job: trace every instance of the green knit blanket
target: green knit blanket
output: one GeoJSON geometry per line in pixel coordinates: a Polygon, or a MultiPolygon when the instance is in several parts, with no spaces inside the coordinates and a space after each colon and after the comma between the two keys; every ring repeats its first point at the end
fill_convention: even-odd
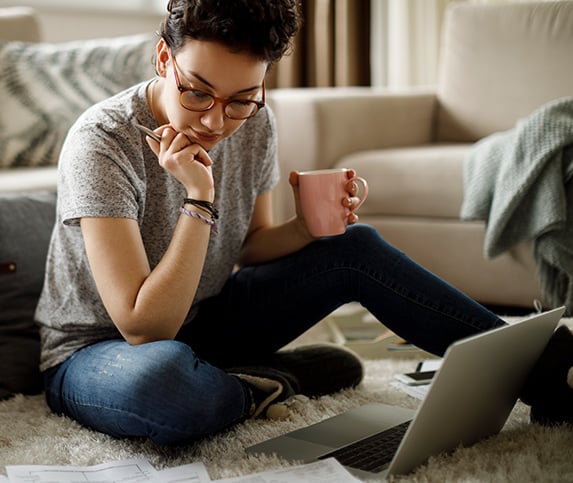
{"type": "Polygon", "coordinates": [[[526,117],[519,120],[513,129],[488,136],[476,143],[464,161],[464,198],[461,210],[461,218],[467,220],[486,220],[486,231],[484,245],[484,256],[492,258],[506,251],[519,242],[531,239],[541,288],[546,303],[553,306],[566,305],[568,313],[573,313],[573,185],[571,181],[573,173],[573,97],[564,97],[545,104],[526,117]]]}

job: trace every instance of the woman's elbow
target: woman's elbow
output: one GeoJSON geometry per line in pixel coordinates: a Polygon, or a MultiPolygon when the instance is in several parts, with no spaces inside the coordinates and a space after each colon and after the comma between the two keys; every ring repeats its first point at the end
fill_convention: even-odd
{"type": "Polygon", "coordinates": [[[125,339],[128,344],[135,346],[163,340],[173,340],[176,336],[165,336],[165,335],[141,333],[137,334],[122,333],[123,338],[125,339]]]}

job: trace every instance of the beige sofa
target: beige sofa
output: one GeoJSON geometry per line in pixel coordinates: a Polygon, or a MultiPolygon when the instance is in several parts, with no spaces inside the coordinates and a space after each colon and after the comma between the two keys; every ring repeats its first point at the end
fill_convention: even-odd
{"type": "MultiPolygon", "coordinates": [[[[559,97],[573,95],[573,1],[540,3],[482,4],[453,3],[448,7],[443,27],[438,83],[435,87],[392,92],[371,88],[282,89],[273,91],[268,97],[278,120],[282,171],[336,167],[352,167],[369,180],[370,195],[360,210],[361,221],[374,225],[384,237],[418,261],[484,304],[532,308],[534,299],[541,299],[530,243],[524,243],[494,259],[484,259],[484,222],[467,222],[459,219],[463,196],[463,160],[474,142],[495,132],[511,129],[518,120],[546,102],[559,97]]],[[[284,219],[292,214],[289,188],[282,185],[278,190],[277,216],[284,219]]]]}

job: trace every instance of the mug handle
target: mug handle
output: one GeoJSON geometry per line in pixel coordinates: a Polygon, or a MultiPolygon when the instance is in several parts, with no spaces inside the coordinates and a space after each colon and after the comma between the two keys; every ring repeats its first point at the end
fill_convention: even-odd
{"type": "Polygon", "coordinates": [[[351,211],[355,212],[360,208],[366,199],[368,195],[368,184],[367,182],[364,178],[356,176],[354,177],[349,179],[348,182],[357,182],[361,184],[362,186],[362,193],[360,197],[360,203],[351,211]]]}

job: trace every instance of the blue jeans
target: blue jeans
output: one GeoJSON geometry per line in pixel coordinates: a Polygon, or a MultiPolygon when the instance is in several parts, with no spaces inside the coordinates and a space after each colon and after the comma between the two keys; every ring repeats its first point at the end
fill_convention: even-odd
{"type": "Polygon", "coordinates": [[[232,275],[219,295],[201,302],[197,316],[180,331],[177,339],[132,346],[121,340],[103,341],[81,349],[60,365],[45,371],[46,395],[49,406],[57,413],[66,414],[84,425],[118,437],[146,437],[165,445],[187,443],[223,430],[247,418],[252,401],[250,392],[244,382],[220,369],[237,365],[255,364],[281,348],[343,304],[355,301],[360,303],[385,325],[403,338],[428,351],[440,355],[456,340],[506,324],[494,314],[420,266],[389,244],[371,227],[359,224],[349,227],[345,234],[318,240],[296,253],[266,264],[241,268],[232,275]]]}

